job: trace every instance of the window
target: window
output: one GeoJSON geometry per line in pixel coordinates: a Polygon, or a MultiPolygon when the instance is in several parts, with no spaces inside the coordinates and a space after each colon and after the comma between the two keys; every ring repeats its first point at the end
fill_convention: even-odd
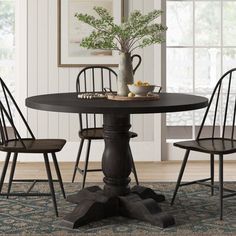
{"type": "MultiPolygon", "coordinates": [[[[16,79],[15,72],[16,68],[15,37],[15,0],[0,0],[0,76],[4,81],[10,90],[13,95],[14,97],[16,88],[15,90],[16,79]]],[[[5,99],[1,98],[1,102],[5,103],[5,99]]],[[[13,112],[12,116],[15,116],[15,112],[16,111],[12,110],[13,112]]],[[[2,92],[1,90],[1,96],[4,96],[2,92]]],[[[6,121],[6,122],[8,126],[8,121],[6,121]]],[[[10,105],[11,107],[11,102],[10,105]]]]}
{"type": "Polygon", "coordinates": [[[6,83],[12,93],[14,94],[15,90],[15,0],[0,0],[0,76],[6,83]]]}
{"type": "MultiPolygon", "coordinates": [[[[217,81],[224,72],[231,68],[236,67],[236,0],[166,0],[167,18],[167,24],[168,28],[167,35],[167,91],[172,92],[189,93],[204,96],[209,98],[217,81]]],[[[198,111],[167,114],[167,139],[188,139],[195,138],[204,113],[202,109],[198,111]]],[[[218,125],[220,130],[221,124],[218,125]]]]}

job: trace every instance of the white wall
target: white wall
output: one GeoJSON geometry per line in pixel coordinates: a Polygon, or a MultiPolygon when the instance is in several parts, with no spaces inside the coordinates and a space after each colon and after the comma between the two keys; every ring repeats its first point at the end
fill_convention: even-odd
{"type": "MultiPolygon", "coordinates": [[[[66,92],[71,91],[75,91],[75,84],[76,76],[82,68],[59,68],[57,65],[57,31],[58,27],[57,20],[57,0],[28,0],[28,67],[27,90],[27,96],[31,96],[41,94],[66,92]]],[[[72,114],[45,112],[27,109],[27,119],[36,137],[42,138],[63,138],[68,141],[68,145],[66,153],[71,155],[65,157],[65,150],[61,155],[62,160],[74,160],[78,145],[78,118],[76,114],[72,114]]],[[[136,159],[141,160],[156,160],[161,158],[155,157],[153,151],[155,147],[154,132],[158,132],[154,128],[154,115],[134,115],[132,118],[132,130],[138,133],[138,137],[132,145],[138,147],[133,149],[136,155],[136,159]],[[143,148],[139,148],[141,141],[143,148]]],[[[157,78],[154,79],[154,67],[160,68],[160,65],[154,65],[154,46],[141,50],[135,51],[142,56],[143,61],[135,76],[135,80],[145,80],[153,83],[157,78]]],[[[144,13],[153,10],[155,1],[155,6],[160,5],[161,0],[129,0],[125,5],[128,7],[128,11],[135,9],[139,9],[144,13]]],[[[92,152],[91,160],[100,160],[101,156],[94,156],[92,152]]],[[[99,150],[102,150],[101,145],[96,144],[99,150]]]]}

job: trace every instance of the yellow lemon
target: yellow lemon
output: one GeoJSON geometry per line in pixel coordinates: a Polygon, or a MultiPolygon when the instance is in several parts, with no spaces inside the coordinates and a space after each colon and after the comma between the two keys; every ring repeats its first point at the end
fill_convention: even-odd
{"type": "Polygon", "coordinates": [[[142,84],[142,81],[138,80],[140,81],[137,81],[135,85],[138,86],[142,86],[143,82],[142,84]]]}
{"type": "Polygon", "coordinates": [[[134,97],[135,95],[135,93],[134,95],[131,91],[128,95],[128,97],[134,97]]]}

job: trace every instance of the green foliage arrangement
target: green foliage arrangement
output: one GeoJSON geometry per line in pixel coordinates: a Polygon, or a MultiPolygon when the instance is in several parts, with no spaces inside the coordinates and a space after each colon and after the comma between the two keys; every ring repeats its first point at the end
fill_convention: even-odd
{"type": "Polygon", "coordinates": [[[130,53],[138,48],[143,48],[150,45],[164,42],[165,38],[164,33],[168,28],[158,23],[151,23],[156,19],[163,13],[159,10],[154,10],[146,15],[142,15],[140,11],[133,11],[127,20],[119,25],[114,23],[114,19],[105,8],[99,7],[94,7],[94,11],[99,15],[99,19],[87,14],[80,14],[76,13],[75,17],[79,20],[93,27],[94,29],[91,34],[87,37],[83,39],[80,45],[83,47],[90,49],[117,50],[124,53],[130,53]]]}

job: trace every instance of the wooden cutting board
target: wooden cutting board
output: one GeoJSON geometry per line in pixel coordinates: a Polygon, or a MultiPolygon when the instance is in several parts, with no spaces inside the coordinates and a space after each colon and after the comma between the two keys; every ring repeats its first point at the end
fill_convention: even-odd
{"type": "Polygon", "coordinates": [[[121,101],[152,101],[159,100],[160,98],[160,96],[156,94],[157,95],[149,96],[137,96],[131,97],[123,96],[111,95],[109,94],[107,98],[110,100],[121,101]]]}

